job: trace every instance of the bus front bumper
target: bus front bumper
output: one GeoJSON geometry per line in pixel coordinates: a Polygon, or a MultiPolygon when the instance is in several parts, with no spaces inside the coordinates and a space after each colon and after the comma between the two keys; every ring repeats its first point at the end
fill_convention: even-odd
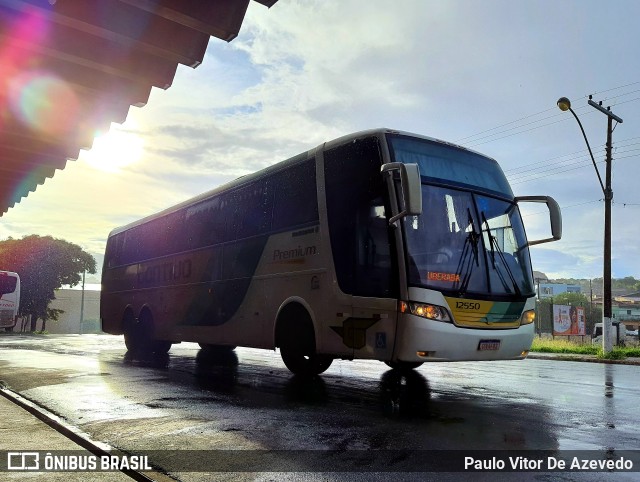
{"type": "Polygon", "coordinates": [[[437,321],[423,318],[414,315],[406,314],[398,321],[399,324],[393,360],[414,362],[443,361],[503,360],[512,359],[524,359],[529,352],[534,336],[534,324],[523,325],[517,328],[505,329],[474,329],[458,327],[451,323],[437,321]]]}

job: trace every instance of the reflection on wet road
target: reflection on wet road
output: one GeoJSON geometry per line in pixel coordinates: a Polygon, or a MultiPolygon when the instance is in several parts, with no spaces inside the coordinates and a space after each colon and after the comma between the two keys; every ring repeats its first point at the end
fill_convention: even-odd
{"type": "Polygon", "coordinates": [[[297,378],[287,371],[276,352],[242,349],[217,355],[187,343],[174,346],[168,356],[142,360],[127,354],[121,338],[97,335],[32,337],[15,335],[0,337],[0,378],[15,390],[45,406],[99,440],[130,451],[176,448],[201,449],[280,449],[373,450],[377,449],[554,450],[638,450],[640,367],[538,360],[425,364],[420,369],[405,373],[390,370],[382,363],[370,361],[336,361],[324,375],[310,379],[297,378]]]}

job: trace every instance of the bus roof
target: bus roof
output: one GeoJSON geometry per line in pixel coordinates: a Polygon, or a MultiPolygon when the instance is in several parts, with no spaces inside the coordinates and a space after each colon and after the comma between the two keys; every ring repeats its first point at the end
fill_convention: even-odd
{"type": "Polygon", "coordinates": [[[483,156],[488,157],[478,152],[443,140],[408,132],[386,128],[376,128],[356,132],[323,143],[316,147],[250,174],[244,175],[203,193],[160,211],[125,225],[115,228],[109,233],[109,237],[128,230],[132,228],[198,203],[212,196],[243,185],[261,177],[278,171],[288,166],[305,160],[313,156],[318,149],[326,150],[334,148],[362,138],[377,137],[384,143],[386,134],[393,134],[407,136],[447,145],[483,156]]]}

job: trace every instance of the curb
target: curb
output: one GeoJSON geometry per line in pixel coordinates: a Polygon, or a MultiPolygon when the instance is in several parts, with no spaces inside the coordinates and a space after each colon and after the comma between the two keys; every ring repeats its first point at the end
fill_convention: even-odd
{"type": "MultiPolygon", "coordinates": [[[[80,447],[97,456],[112,455],[119,452],[113,450],[105,444],[91,440],[84,434],[73,427],[66,424],[58,417],[47,410],[28,399],[9,389],[4,382],[0,381],[0,397],[4,398],[17,407],[24,410],[73,443],[80,447]]],[[[131,469],[121,469],[119,472],[138,482],[154,482],[154,480],[143,473],[139,471],[131,469]]]]}
{"type": "Polygon", "coordinates": [[[557,353],[547,353],[537,352],[535,353],[528,353],[527,359],[550,360],[580,362],[595,363],[612,364],[627,365],[640,365],[640,358],[612,359],[602,359],[592,355],[577,355],[557,353]]]}

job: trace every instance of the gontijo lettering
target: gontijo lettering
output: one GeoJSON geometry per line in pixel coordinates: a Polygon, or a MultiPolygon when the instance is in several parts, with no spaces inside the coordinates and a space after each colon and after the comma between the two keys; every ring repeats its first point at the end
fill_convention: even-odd
{"type": "Polygon", "coordinates": [[[168,262],[147,267],[142,266],[138,274],[138,281],[141,283],[145,283],[168,282],[174,280],[189,278],[192,272],[192,263],[190,259],[173,262],[168,262]]]}

